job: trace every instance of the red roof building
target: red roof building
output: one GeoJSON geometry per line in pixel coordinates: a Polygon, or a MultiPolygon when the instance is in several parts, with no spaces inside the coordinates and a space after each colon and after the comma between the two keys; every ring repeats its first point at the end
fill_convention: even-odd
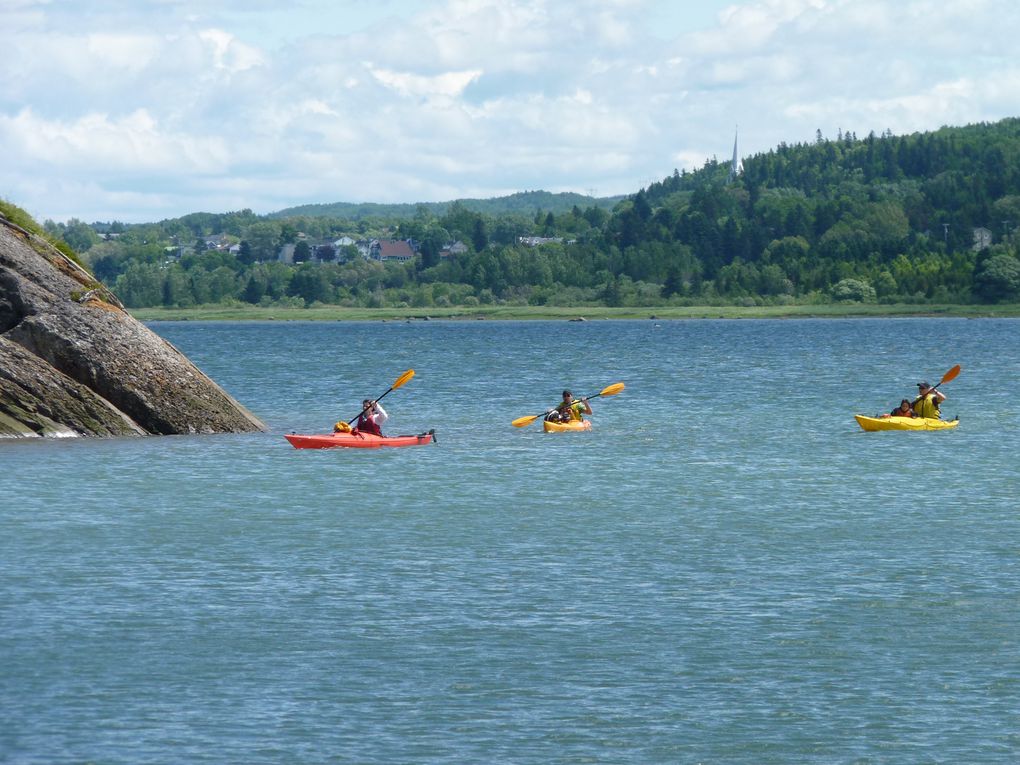
{"type": "Polygon", "coordinates": [[[381,239],[375,241],[372,250],[372,257],[382,261],[396,261],[401,262],[413,259],[415,254],[407,240],[401,240],[381,239]]]}

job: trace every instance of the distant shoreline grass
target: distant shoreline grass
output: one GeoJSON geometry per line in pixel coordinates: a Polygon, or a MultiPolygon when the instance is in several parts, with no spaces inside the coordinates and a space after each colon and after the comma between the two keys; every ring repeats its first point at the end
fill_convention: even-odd
{"type": "Polygon", "coordinates": [[[643,307],[637,308],[530,306],[486,306],[431,308],[350,308],[335,306],[304,308],[211,305],[186,308],[143,308],[130,310],[131,315],[142,321],[397,321],[420,320],[518,320],[751,319],[903,317],[990,318],[1020,317],[1020,304],[985,305],[826,304],[745,307],[733,306],[643,307]]]}

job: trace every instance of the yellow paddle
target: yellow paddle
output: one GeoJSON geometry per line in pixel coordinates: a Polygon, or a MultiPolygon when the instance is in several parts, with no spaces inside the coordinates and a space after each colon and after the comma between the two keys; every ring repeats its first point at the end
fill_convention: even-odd
{"type": "MultiPolygon", "coordinates": [[[[580,400],[588,400],[602,396],[611,396],[619,393],[624,390],[625,386],[623,382],[617,382],[606,387],[599,393],[584,397],[580,400]]],[[[537,419],[551,413],[555,408],[536,415],[521,417],[513,420],[511,424],[515,427],[521,428],[529,425],[537,419]]]]}
{"type": "MultiPolygon", "coordinates": [[[[404,385],[414,377],[415,373],[413,369],[409,369],[400,375],[390,388],[374,400],[377,402],[390,392],[404,385]]],[[[334,430],[338,432],[350,432],[351,425],[367,412],[370,407],[366,407],[354,418],[346,422],[340,421],[335,425],[334,430]]]]}

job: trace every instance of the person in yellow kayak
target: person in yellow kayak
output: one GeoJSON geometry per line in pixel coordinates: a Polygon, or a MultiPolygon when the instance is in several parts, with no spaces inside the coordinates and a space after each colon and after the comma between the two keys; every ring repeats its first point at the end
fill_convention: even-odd
{"type": "Polygon", "coordinates": [[[919,382],[917,385],[919,392],[918,397],[911,403],[911,407],[916,416],[927,418],[934,419],[940,419],[941,415],[940,408],[940,403],[946,399],[945,394],[934,388],[927,382],[919,382]]]}
{"type": "Polygon", "coordinates": [[[381,426],[387,421],[388,415],[379,403],[370,399],[364,399],[363,404],[363,410],[354,423],[353,429],[347,423],[342,421],[337,423],[334,428],[334,432],[367,433],[382,436],[381,426]]]}
{"type": "Polygon", "coordinates": [[[554,411],[550,413],[546,419],[556,422],[578,421],[583,420],[583,414],[592,415],[592,410],[586,398],[574,400],[571,390],[564,390],[562,394],[562,400],[557,406],[554,411]]]}
{"type": "Polygon", "coordinates": [[[913,411],[910,399],[903,398],[898,406],[887,415],[882,415],[882,417],[900,417],[913,418],[917,416],[913,411]]]}

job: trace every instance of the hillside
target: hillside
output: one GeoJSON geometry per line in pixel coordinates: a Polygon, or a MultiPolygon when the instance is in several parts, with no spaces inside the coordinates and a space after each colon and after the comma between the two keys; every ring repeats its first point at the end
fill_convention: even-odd
{"type": "Polygon", "coordinates": [[[871,299],[889,297],[966,302],[974,298],[991,301],[1016,296],[1020,283],[1016,257],[1016,229],[1020,219],[1020,119],[901,136],[844,134],[832,141],[819,137],[813,144],[785,146],[743,160],[743,172],[730,182],[727,166],[712,163],[696,173],[678,174],[650,186],[619,207],[609,225],[616,246],[651,255],[657,246],[682,247],[686,256],[658,259],[658,270],[634,277],[671,280],[678,291],[698,291],[709,279],[716,294],[740,297],[787,294],[800,296],[822,289],[837,298],[871,299]]]}
{"type": "Polygon", "coordinates": [[[442,217],[455,203],[472,212],[488,215],[516,215],[533,216],[538,212],[551,212],[558,214],[571,210],[574,206],[583,207],[594,206],[609,210],[625,196],[597,198],[569,192],[555,193],[543,191],[527,191],[490,199],[460,199],[446,202],[395,204],[369,203],[345,203],[311,204],[288,208],[266,216],[275,219],[295,217],[330,217],[358,221],[370,218],[389,219],[400,219],[413,218],[421,208],[438,217],[442,217]]]}
{"type": "Polygon", "coordinates": [[[695,172],[676,172],[620,200],[532,191],[492,200],[462,200],[435,206],[315,205],[260,217],[247,210],[223,214],[197,213],[155,225],[105,227],[109,240],[99,241],[100,225],[54,226],[51,231],[84,252],[97,275],[131,307],[174,306],[237,302],[288,307],[329,304],[354,308],[471,305],[593,306],[781,305],[841,302],[931,304],[997,303],[1020,299],[1017,228],[1020,224],[1020,118],[901,136],[847,133],[799,145],[785,145],[744,159],[742,171],[731,178],[729,163],[709,162],[695,172]],[[412,248],[407,256],[389,261],[367,256],[373,243],[387,239],[412,248]]]}

